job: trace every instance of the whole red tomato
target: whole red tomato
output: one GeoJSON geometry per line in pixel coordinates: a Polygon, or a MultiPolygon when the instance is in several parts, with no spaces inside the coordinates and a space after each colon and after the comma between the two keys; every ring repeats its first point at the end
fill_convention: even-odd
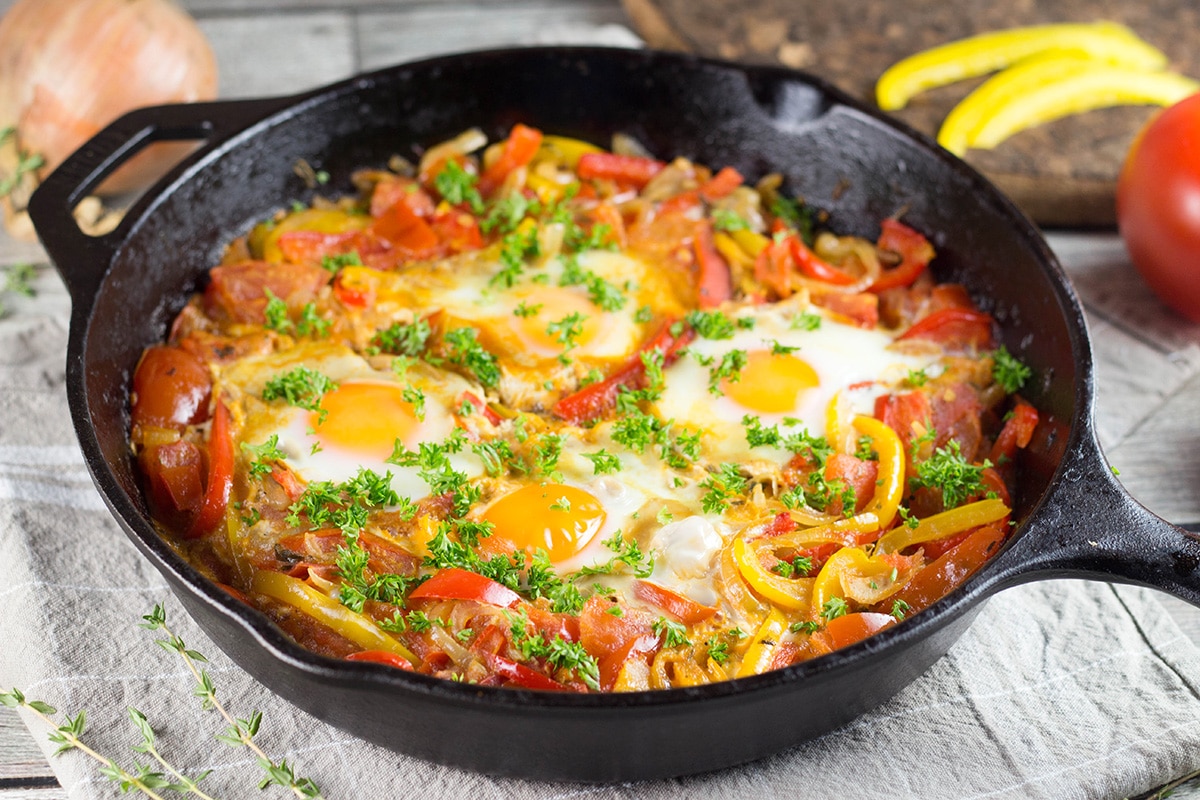
{"type": "Polygon", "coordinates": [[[1194,322],[1200,322],[1200,93],[1189,97],[1157,114],[1139,134],[1131,146],[1118,181],[1116,211],[1119,228],[1134,265],[1150,287],[1165,304],[1194,322]]]}

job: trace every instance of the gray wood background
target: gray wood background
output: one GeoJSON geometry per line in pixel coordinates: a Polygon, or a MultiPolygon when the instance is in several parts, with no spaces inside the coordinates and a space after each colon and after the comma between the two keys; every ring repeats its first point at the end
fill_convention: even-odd
{"type": "MultiPolygon", "coordinates": [[[[358,0],[336,3],[319,0],[183,0],[211,41],[219,62],[222,97],[231,98],[291,93],[347,77],[355,73],[434,54],[497,46],[578,41],[581,29],[599,27],[607,43],[620,44],[632,41],[619,0],[436,1],[400,0],[391,3],[358,0]]],[[[1178,523],[1200,523],[1200,326],[1185,323],[1161,306],[1137,278],[1118,238],[1114,234],[1051,232],[1049,238],[1086,305],[1096,358],[1099,391],[1098,424],[1102,443],[1126,487],[1153,511],[1178,523]]],[[[66,796],[28,732],[13,712],[0,708],[0,800],[63,800],[66,796]]],[[[0,268],[23,262],[45,263],[40,246],[16,242],[0,234],[0,268]]],[[[1163,606],[1193,640],[1200,644],[1200,611],[1164,595],[1163,606]]],[[[1200,798],[1200,782],[1194,781],[1175,791],[1174,798],[1200,798]]],[[[52,275],[38,284],[62,292],[52,275]]],[[[13,0],[0,0],[0,13],[7,11],[13,0]]]]}

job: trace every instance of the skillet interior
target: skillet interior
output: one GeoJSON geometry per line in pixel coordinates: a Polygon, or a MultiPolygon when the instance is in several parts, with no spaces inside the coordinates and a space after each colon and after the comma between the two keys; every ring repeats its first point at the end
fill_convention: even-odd
{"type": "MultiPolygon", "coordinates": [[[[771,170],[785,174],[786,188],[830,212],[832,230],[875,238],[881,218],[903,212],[904,221],[930,235],[939,254],[934,264],[938,279],[962,282],[1003,325],[1003,340],[1041,379],[1025,393],[1040,409],[1066,426],[1090,413],[1090,362],[1080,309],[1052,255],[1029,223],[978,175],[922,138],[860,108],[823,82],[787,70],[738,67],[680,56],[634,51],[552,48],[451,57],[383,71],[296,99],[235,136],[213,143],[133,209],[111,253],[52,253],[76,294],[68,375],[75,421],[90,466],[104,497],[137,546],[168,576],[185,605],[221,647],[271,689],[336,725],[395,749],[492,773],[581,780],[623,780],[688,773],[743,762],[831,729],[893,695],[945,652],[973,617],[983,593],[969,585],[921,615],[852,648],[780,672],[698,689],[616,696],[566,696],[464,687],[367,664],[336,663],[301,651],[262,618],[206,583],[162,542],[148,522],[127,446],[129,379],[143,347],[164,337],[167,326],[229,239],[286,202],[312,196],[291,168],[301,158],[334,176],[324,193],[350,191],[349,171],[446,138],[476,124],[496,138],[519,120],[551,132],[605,143],[616,130],[633,135],[660,157],[682,155],[713,166],[731,164],[752,180],[771,170]],[[103,271],[108,254],[112,263],[93,300],[82,273],[103,271]]],[[[1031,466],[1017,496],[1018,516],[1024,519],[1047,493],[1064,436],[1031,466]]]]}

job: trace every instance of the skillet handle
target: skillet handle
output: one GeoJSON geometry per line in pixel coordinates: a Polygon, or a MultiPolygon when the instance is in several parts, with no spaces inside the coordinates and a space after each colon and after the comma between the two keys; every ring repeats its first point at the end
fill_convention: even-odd
{"type": "Polygon", "coordinates": [[[1142,506],[1119,484],[1090,430],[1082,434],[1065,458],[1054,489],[1034,515],[1027,530],[993,561],[995,582],[989,589],[998,589],[1034,580],[1056,578],[1083,578],[1141,585],[1159,589],[1200,607],[1200,535],[1171,524],[1142,506]]]}
{"type": "Polygon", "coordinates": [[[281,100],[251,100],[153,106],[132,111],[111,123],[66,159],[39,187],[30,199],[29,212],[42,243],[65,282],[75,306],[87,304],[95,294],[113,257],[137,215],[130,213],[113,231],[101,236],[89,236],[79,228],[72,213],[77,203],[120,166],[151,144],[160,141],[197,141],[215,143],[259,120],[286,102],[281,100]]]}

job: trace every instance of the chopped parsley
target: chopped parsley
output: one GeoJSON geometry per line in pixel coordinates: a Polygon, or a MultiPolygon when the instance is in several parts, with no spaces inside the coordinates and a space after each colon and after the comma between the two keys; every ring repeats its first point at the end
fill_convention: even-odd
{"type": "Polygon", "coordinates": [[[286,455],[278,449],[279,438],[278,434],[272,434],[265,442],[259,445],[253,445],[245,441],[241,442],[242,450],[256,457],[249,467],[248,473],[251,478],[260,477],[272,471],[272,462],[282,461],[286,455]]]}
{"type": "Polygon", "coordinates": [[[959,443],[955,440],[950,440],[946,446],[937,448],[929,459],[917,465],[917,476],[910,479],[910,484],[915,488],[924,487],[941,491],[944,506],[947,510],[957,507],[970,497],[985,492],[986,488],[982,481],[982,472],[992,464],[987,459],[980,465],[970,465],[962,454],[959,443]]]}
{"type": "Polygon", "coordinates": [[[794,330],[814,331],[820,329],[822,322],[822,317],[816,313],[807,311],[794,315],[791,319],[790,328],[794,330]]]}
{"type": "Polygon", "coordinates": [[[749,224],[746,220],[731,209],[723,208],[717,208],[712,213],[712,222],[714,231],[724,231],[729,232],[749,229],[749,224]]]}
{"type": "Polygon", "coordinates": [[[456,159],[447,159],[442,168],[434,178],[434,187],[443,198],[452,205],[467,205],[474,213],[479,214],[484,211],[484,202],[477,188],[478,177],[468,172],[456,159]]]}
{"type": "Polygon", "coordinates": [[[654,633],[662,638],[664,647],[670,648],[675,647],[688,646],[692,644],[687,635],[687,627],[681,623],[672,621],[661,616],[651,624],[654,633]]]}
{"type": "Polygon", "coordinates": [[[1018,392],[1032,375],[1031,369],[1009,353],[1003,345],[993,353],[993,378],[1009,395],[1018,392]]]}
{"type": "Polygon", "coordinates": [[[593,454],[583,453],[582,456],[592,462],[594,475],[600,475],[618,472],[621,468],[621,463],[618,456],[608,453],[606,450],[603,449],[593,454]]]}
{"type": "Polygon", "coordinates": [[[830,598],[823,604],[819,615],[827,621],[838,617],[843,616],[850,610],[844,598],[835,596],[830,598]]]}
{"type": "Polygon", "coordinates": [[[520,614],[504,611],[509,621],[512,644],[525,661],[542,659],[553,668],[572,671],[587,685],[594,690],[599,690],[599,666],[596,657],[589,655],[580,642],[571,642],[557,633],[549,640],[529,622],[527,615],[523,610],[520,614]]]}
{"type": "Polygon", "coordinates": [[[377,331],[371,343],[385,353],[410,357],[417,357],[424,353],[431,334],[431,327],[427,320],[418,318],[411,323],[395,323],[388,328],[377,331]]]}
{"type": "Polygon", "coordinates": [[[495,387],[499,382],[501,375],[496,356],[490,353],[478,342],[476,328],[464,327],[447,332],[443,338],[449,349],[448,362],[462,367],[470,373],[485,387],[495,387]]]}
{"type": "Polygon", "coordinates": [[[701,338],[719,340],[732,338],[736,330],[736,326],[733,320],[726,314],[718,310],[709,311],[699,310],[688,311],[685,320],[701,338]]]}
{"type": "Polygon", "coordinates": [[[708,388],[711,393],[718,395],[722,394],[721,381],[739,382],[741,370],[748,364],[748,355],[746,351],[739,349],[732,349],[723,354],[719,362],[709,370],[709,377],[708,388]]]}
{"type": "Polygon", "coordinates": [[[738,464],[734,462],[724,462],[712,473],[700,482],[699,486],[707,491],[701,499],[702,510],[706,513],[722,514],[729,506],[731,498],[741,495],[747,489],[747,481],[740,473],[738,464]]]}
{"type": "Polygon", "coordinates": [[[290,405],[318,412],[322,420],[327,412],[319,406],[324,394],[337,388],[337,384],[320,372],[301,365],[290,371],[267,381],[262,391],[262,399],[269,402],[280,398],[290,405]]]}
{"type": "Polygon", "coordinates": [[[351,251],[347,253],[323,256],[321,263],[322,268],[332,273],[336,274],[343,268],[349,266],[362,266],[361,257],[357,251],[351,251]]]}

